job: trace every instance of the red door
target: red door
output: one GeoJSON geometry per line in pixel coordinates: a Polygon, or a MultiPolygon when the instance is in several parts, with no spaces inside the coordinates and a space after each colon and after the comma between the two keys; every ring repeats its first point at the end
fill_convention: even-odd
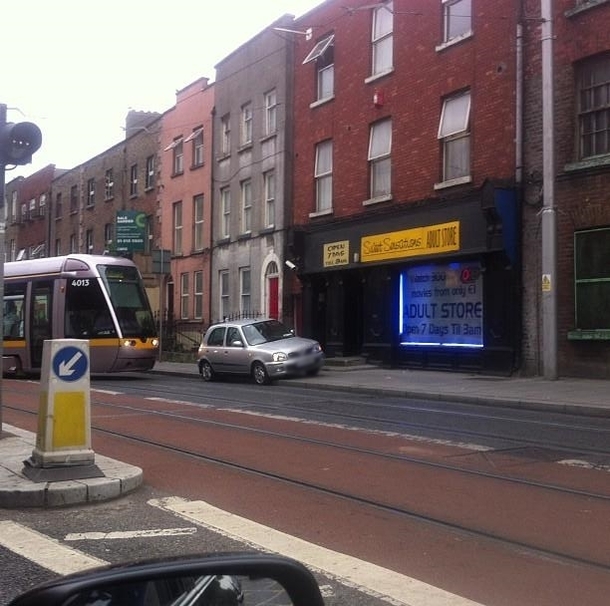
{"type": "Polygon", "coordinates": [[[280,318],[279,317],[279,278],[276,276],[268,278],[269,307],[269,317],[276,319],[280,318]]]}

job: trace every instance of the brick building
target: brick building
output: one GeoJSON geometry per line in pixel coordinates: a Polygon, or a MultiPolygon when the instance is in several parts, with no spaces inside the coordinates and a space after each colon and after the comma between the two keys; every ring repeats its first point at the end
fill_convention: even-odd
{"type": "MultiPolygon", "coordinates": [[[[610,378],[610,58],[610,2],[606,0],[553,0],[553,90],[555,122],[555,187],[554,204],[556,219],[557,271],[551,282],[557,301],[557,366],[559,375],[610,378]]],[[[524,3],[525,93],[524,138],[525,164],[523,242],[524,252],[524,301],[523,370],[531,374],[541,374],[544,343],[542,324],[542,274],[541,209],[544,202],[542,191],[542,87],[541,78],[540,3],[524,3]]]]}
{"type": "Polygon", "coordinates": [[[329,0],[300,18],[293,28],[312,35],[294,35],[294,222],[290,250],[300,281],[294,293],[302,302],[304,332],[321,340],[329,355],[364,355],[373,360],[422,368],[481,369],[508,373],[519,365],[520,346],[519,161],[517,157],[517,13],[511,0],[492,2],[405,0],[372,5],[364,0],[349,3],[329,0]]]}
{"type": "Polygon", "coordinates": [[[214,86],[208,84],[208,78],[200,78],[177,92],[175,105],[164,113],[161,121],[160,156],[160,205],[158,210],[161,221],[160,241],[157,248],[165,251],[171,258],[170,274],[164,277],[165,285],[163,299],[164,317],[171,322],[179,322],[180,332],[186,345],[190,334],[192,345],[198,342],[202,329],[210,318],[211,201],[212,129],[212,113],[214,102],[214,86]]]}

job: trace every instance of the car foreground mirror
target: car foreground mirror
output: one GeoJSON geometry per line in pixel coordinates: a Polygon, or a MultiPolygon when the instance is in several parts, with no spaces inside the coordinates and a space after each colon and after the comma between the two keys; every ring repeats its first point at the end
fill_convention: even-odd
{"type": "Polygon", "coordinates": [[[264,603],[291,606],[325,606],[319,588],[312,574],[299,562],[283,557],[258,554],[234,554],[185,557],[167,560],[159,560],[100,568],[63,577],[31,589],[12,601],[9,606],[245,606],[264,603]]]}

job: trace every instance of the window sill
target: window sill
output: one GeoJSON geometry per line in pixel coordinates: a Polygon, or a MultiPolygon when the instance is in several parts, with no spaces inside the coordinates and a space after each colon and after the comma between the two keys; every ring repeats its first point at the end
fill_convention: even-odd
{"type": "Polygon", "coordinates": [[[330,102],[334,100],[335,98],[334,93],[332,96],[321,99],[319,99],[313,102],[309,105],[310,109],[313,109],[330,102]]]}
{"type": "Polygon", "coordinates": [[[241,234],[240,233],[237,237],[237,240],[240,241],[248,240],[252,238],[252,233],[250,232],[245,232],[241,234]]]}
{"type": "Polygon", "coordinates": [[[190,166],[190,171],[193,171],[203,167],[204,165],[204,163],[202,162],[198,164],[194,164],[190,166]]]}
{"type": "Polygon", "coordinates": [[[468,176],[460,177],[434,184],[434,190],[440,190],[460,185],[467,184],[472,182],[472,178],[469,174],[468,176]]]}
{"type": "Polygon", "coordinates": [[[392,67],[380,73],[370,75],[364,80],[365,84],[367,84],[373,82],[393,73],[394,71],[394,67],[392,67]]]}
{"type": "Polygon", "coordinates": [[[179,172],[175,172],[171,174],[171,177],[172,179],[178,177],[183,176],[184,172],[185,171],[181,171],[179,172]]]}
{"type": "Polygon", "coordinates": [[[265,135],[260,139],[260,142],[261,144],[266,142],[277,137],[277,132],[273,132],[265,135]]]}
{"type": "Polygon", "coordinates": [[[605,167],[610,167],[610,153],[605,155],[595,156],[587,159],[565,165],[564,170],[566,173],[582,171],[594,168],[605,167]]]}
{"type": "Polygon", "coordinates": [[[220,163],[229,159],[230,159],[231,155],[231,153],[229,152],[224,152],[216,158],[216,160],[219,164],[220,163]]]}
{"type": "Polygon", "coordinates": [[[573,8],[568,10],[564,13],[567,18],[575,16],[583,12],[604,4],[610,2],[610,0],[583,0],[582,2],[573,8]]]}
{"type": "Polygon", "coordinates": [[[268,226],[263,229],[260,230],[259,235],[264,236],[264,235],[268,235],[274,233],[275,229],[275,227],[273,224],[272,226],[268,226]]]}
{"type": "Polygon", "coordinates": [[[216,241],[216,246],[220,246],[227,245],[230,243],[230,236],[226,236],[216,241]]]}
{"type": "Polygon", "coordinates": [[[239,155],[240,154],[243,153],[252,149],[253,145],[251,141],[246,143],[245,143],[239,147],[237,151],[239,155]]]}
{"type": "Polygon", "coordinates": [[[95,208],[95,204],[93,203],[91,204],[87,204],[86,207],[87,210],[94,210],[95,208]]]}
{"type": "Polygon", "coordinates": [[[568,332],[567,337],[569,341],[591,341],[610,340],[610,329],[583,330],[577,329],[568,332]]]}
{"type": "Polygon", "coordinates": [[[391,193],[378,196],[363,201],[362,204],[364,206],[368,206],[373,205],[384,202],[391,201],[393,197],[391,193]]]}
{"type": "Polygon", "coordinates": [[[436,46],[435,49],[436,52],[440,52],[448,48],[460,43],[465,40],[469,39],[473,37],[473,32],[471,29],[470,31],[446,41],[436,46]]]}
{"type": "Polygon", "coordinates": [[[111,197],[105,197],[104,202],[112,202],[114,200],[114,196],[109,196],[111,197]]]}
{"type": "Polygon", "coordinates": [[[333,213],[332,208],[326,210],[311,212],[313,213],[309,213],[309,218],[313,218],[317,217],[324,216],[332,215],[333,213]]]}

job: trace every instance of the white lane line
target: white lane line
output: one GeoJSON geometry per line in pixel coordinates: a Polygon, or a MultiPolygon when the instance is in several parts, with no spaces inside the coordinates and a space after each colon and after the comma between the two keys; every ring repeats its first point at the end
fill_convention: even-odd
{"type": "Polygon", "coordinates": [[[190,501],[177,497],[150,500],[148,504],[172,512],[189,521],[205,527],[225,536],[248,544],[252,547],[269,551],[293,558],[314,569],[373,597],[383,599],[397,606],[480,606],[474,602],[412,578],[353,557],[330,550],[265,526],[217,508],[203,501],[190,501]]]}
{"type": "Polygon", "coordinates": [[[130,531],[95,532],[75,533],[70,533],[65,536],[65,541],[96,540],[119,539],[148,538],[175,536],[193,535],[197,532],[197,528],[192,527],[188,528],[152,529],[148,530],[130,531]]]}
{"type": "Polygon", "coordinates": [[[76,550],[64,546],[56,540],[39,533],[20,524],[10,521],[0,521],[0,544],[11,551],[39,565],[60,575],[64,575],[107,564],[108,562],[88,555],[76,550]]]}

